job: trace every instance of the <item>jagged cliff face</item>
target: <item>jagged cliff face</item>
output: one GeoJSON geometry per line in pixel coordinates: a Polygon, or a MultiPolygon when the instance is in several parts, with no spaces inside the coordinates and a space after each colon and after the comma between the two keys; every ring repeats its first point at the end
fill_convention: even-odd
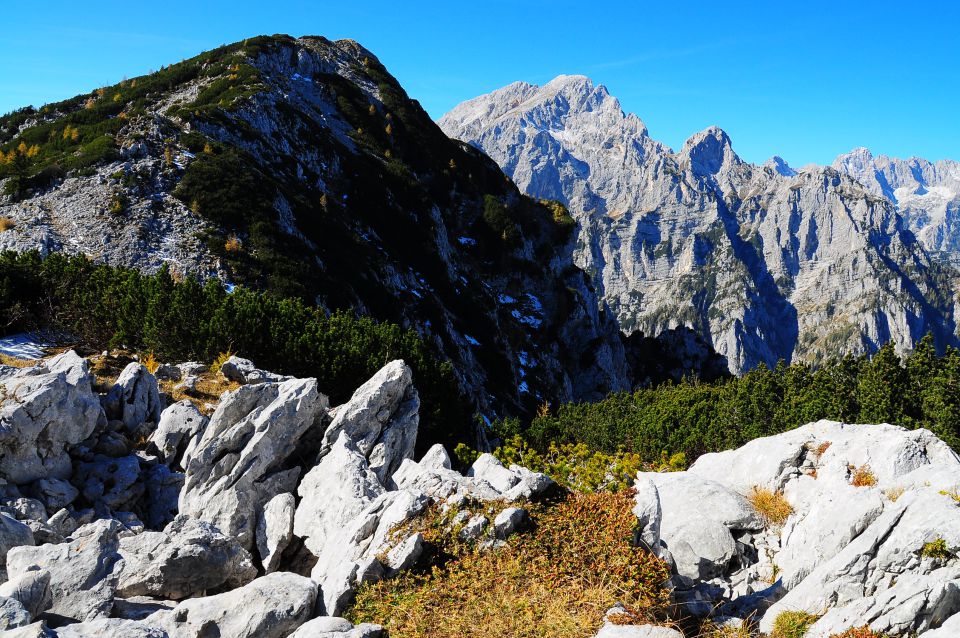
{"type": "Polygon", "coordinates": [[[892,339],[903,350],[931,329],[942,343],[955,338],[949,275],[934,264],[888,200],[839,170],[823,166],[796,172],[778,157],[761,167],[741,161],[724,131],[713,127],[690,138],[678,153],[651,139],[639,117],[623,113],[617,100],[582,76],[562,76],[542,87],[518,83],[461,104],[438,121],[444,131],[485,151],[530,195],[563,201],[580,224],[575,261],[592,276],[604,302],[612,308],[623,331],[653,334],[678,325],[688,325],[709,339],[735,373],[779,360],[816,360],[848,352],[864,352],[892,339]]]}
{"type": "Polygon", "coordinates": [[[913,232],[931,255],[953,265],[960,265],[960,163],[950,160],[931,162],[922,158],[898,159],[882,155],[875,157],[866,148],[859,148],[839,157],[833,162],[833,167],[854,177],[873,193],[886,198],[895,204],[913,232]]]}
{"type": "Polygon", "coordinates": [[[626,358],[615,323],[603,314],[588,278],[571,262],[576,237],[568,215],[524,197],[491,160],[469,146],[449,140],[368,51],[352,41],[281,37],[249,39],[140,78],[39,110],[25,110],[0,119],[0,148],[10,160],[0,171],[7,197],[0,201],[0,216],[10,218],[16,226],[0,234],[0,248],[76,251],[109,263],[154,270],[165,264],[183,274],[218,275],[226,280],[311,299],[329,309],[352,307],[365,314],[414,328],[451,360],[464,388],[486,414],[529,410],[542,401],[589,399],[629,386],[626,358]]]}

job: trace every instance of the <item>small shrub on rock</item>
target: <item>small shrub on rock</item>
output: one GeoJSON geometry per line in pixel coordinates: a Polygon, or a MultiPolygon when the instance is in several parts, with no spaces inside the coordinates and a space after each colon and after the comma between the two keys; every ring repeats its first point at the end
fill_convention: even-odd
{"type": "Polygon", "coordinates": [[[768,524],[779,526],[784,524],[787,519],[793,512],[793,508],[785,498],[782,493],[773,491],[762,487],[754,486],[751,492],[747,497],[750,502],[758,513],[765,519],[768,524]]]}
{"type": "Polygon", "coordinates": [[[803,638],[809,628],[818,620],[819,616],[814,614],[802,611],[786,611],[781,613],[776,617],[770,638],[803,638]]]}
{"type": "Polygon", "coordinates": [[[0,216],[0,232],[3,232],[14,229],[16,225],[15,221],[11,218],[6,216],[0,216]]]}
{"type": "Polygon", "coordinates": [[[859,627],[851,628],[841,633],[834,634],[829,638],[889,638],[887,634],[883,634],[870,629],[867,625],[859,627]]]}
{"type": "Polygon", "coordinates": [[[946,560],[952,557],[952,553],[950,551],[945,539],[941,538],[938,538],[934,540],[926,543],[925,542],[920,551],[921,556],[926,557],[943,560],[946,560]]]}
{"type": "Polygon", "coordinates": [[[867,487],[874,486],[878,483],[876,477],[869,466],[865,464],[861,466],[851,468],[851,484],[855,487],[867,487]]]}

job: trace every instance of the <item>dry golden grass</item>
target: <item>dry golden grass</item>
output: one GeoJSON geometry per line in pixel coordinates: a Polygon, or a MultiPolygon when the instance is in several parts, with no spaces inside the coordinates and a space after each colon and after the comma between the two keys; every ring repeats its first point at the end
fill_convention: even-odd
{"type": "Polygon", "coordinates": [[[185,400],[191,401],[198,409],[202,413],[209,416],[219,402],[221,395],[225,392],[237,389],[241,384],[227,380],[219,373],[207,372],[199,375],[194,391],[189,393],[177,387],[179,382],[164,380],[159,381],[160,390],[169,395],[174,402],[185,400]]]}
{"type": "Polygon", "coordinates": [[[851,467],[851,485],[858,487],[876,486],[877,480],[869,465],[866,464],[858,467],[851,467]]]}
{"type": "Polygon", "coordinates": [[[766,520],[768,524],[778,526],[782,525],[793,512],[793,508],[780,492],[775,492],[770,489],[754,486],[747,498],[759,514],[766,520]]]}
{"type": "Polygon", "coordinates": [[[31,367],[40,363],[40,360],[30,359],[23,359],[14,357],[0,353],[0,364],[13,367],[22,368],[26,368],[31,367]]]}
{"type": "Polygon", "coordinates": [[[816,456],[820,457],[828,450],[831,445],[831,441],[824,441],[817,446],[814,451],[816,456]]]}
{"type": "Polygon", "coordinates": [[[210,371],[214,373],[218,373],[225,362],[236,354],[229,350],[228,350],[219,354],[210,365],[210,371]]]}
{"type": "Polygon", "coordinates": [[[4,232],[12,229],[16,227],[16,222],[12,218],[5,216],[0,216],[0,232],[4,232]]]}
{"type": "Polygon", "coordinates": [[[434,553],[435,565],[428,573],[405,573],[399,577],[362,587],[348,616],[353,622],[376,622],[384,625],[392,638],[486,638],[490,636],[508,636],[512,638],[582,638],[596,633],[606,610],[618,601],[626,606],[634,623],[665,621],[669,598],[662,585],[668,576],[667,564],[630,543],[635,520],[630,510],[632,504],[630,492],[570,495],[555,503],[530,507],[536,524],[534,531],[510,538],[509,546],[485,553],[451,541],[435,511],[424,525],[428,549],[434,553]]]}

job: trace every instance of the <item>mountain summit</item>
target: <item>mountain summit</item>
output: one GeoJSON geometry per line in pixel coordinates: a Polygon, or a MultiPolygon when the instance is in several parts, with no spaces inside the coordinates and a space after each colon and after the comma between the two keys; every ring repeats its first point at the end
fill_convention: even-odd
{"type": "MultiPolygon", "coordinates": [[[[891,339],[901,349],[909,349],[925,332],[932,331],[941,345],[956,341],[949,275],[927,252],[898,212],[918,197],[916,187],[952,182],[951,164],[915,171],[878,168],[860,153],[835,167],[813,167],[797,172],[779,158],[761,167],[741,161],[724,131],[714,126],[691,137],[677,153],[652,139],[638,116],[624,113],[615,97],[586,79],[561,77],[541,87],[518,83],[458,105],[438,121],[445,132],[488,153],[529,196],[555,198],[567,205],[580,227],[575,262],[588,272],[625,332],[655,333],[685,324],[706,337],[738,373],[762,363],[772,366],[780,359],[814,361],[846,353],[869,352],[891,339]],[[863,181],[864,170],[877,176],[873,184],[863,181]],[[923,183],[905,178],[916,173],[925,177],[923,183]],[[893,202],[889,194],[904,193],[893,202]]],[[[929,233],[946,236],[956,212],[947,203],[929,233]]]]}
{"type": "MultiPolygon", "coordinates": [[[[329,311],[346,308],[414,330],[453,363],[463,389],[488,416],[530,411],[542,402],[597,398],[631,385],[626,355],[616,326],[603,312],[587,277],[572,263],[573,221],[560,206],[542,204],[522,195],[493,162],[471,147],[448,139],[372,54],[354,41],[275,36],[255,38],[220,48],[153,73],[38,109],[27,108],[0,118],[0,178],[6,196],[0,202],[7,229],[0,234],[0,249],[79,252],[106,263],[154,271],[165,266],[178,275],[199,274],[310,301],[329,311]]],[[[582,95],[567,108],[588,109],[606,100],[574,79],[557,88],[558,95],[582,95]]],[[[510,90],[520,96],[527,90],[519,85],[510,90]]]]}

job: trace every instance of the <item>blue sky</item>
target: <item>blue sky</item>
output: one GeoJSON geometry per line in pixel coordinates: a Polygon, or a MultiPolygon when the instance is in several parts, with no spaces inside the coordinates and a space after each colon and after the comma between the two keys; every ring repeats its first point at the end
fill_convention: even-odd
{"type": "Polygon", "coordinates": [[[523,2],[285,1],[181,2],[24,2],[15,0],[4,7],[5,35],[0,41],[0,112],[61,99],[146,72],[213,47],[260,33],[320,34],[331,38],[354,38],[372,50],[434,118],[461,101],[517,80],[541,84],[560,74],[584,74],[607,86],[627,110],[640,115],[656,138],[677,149],[688,136],[714,123],[729,132],[736,151],[747,160],[760,162],[777,153],[797,167],[809,162],[828,163],[837,155],[859,145],[897,157],[960,158],[960,3],[848,2],[602,2],[533,1],[523,2]]]}

